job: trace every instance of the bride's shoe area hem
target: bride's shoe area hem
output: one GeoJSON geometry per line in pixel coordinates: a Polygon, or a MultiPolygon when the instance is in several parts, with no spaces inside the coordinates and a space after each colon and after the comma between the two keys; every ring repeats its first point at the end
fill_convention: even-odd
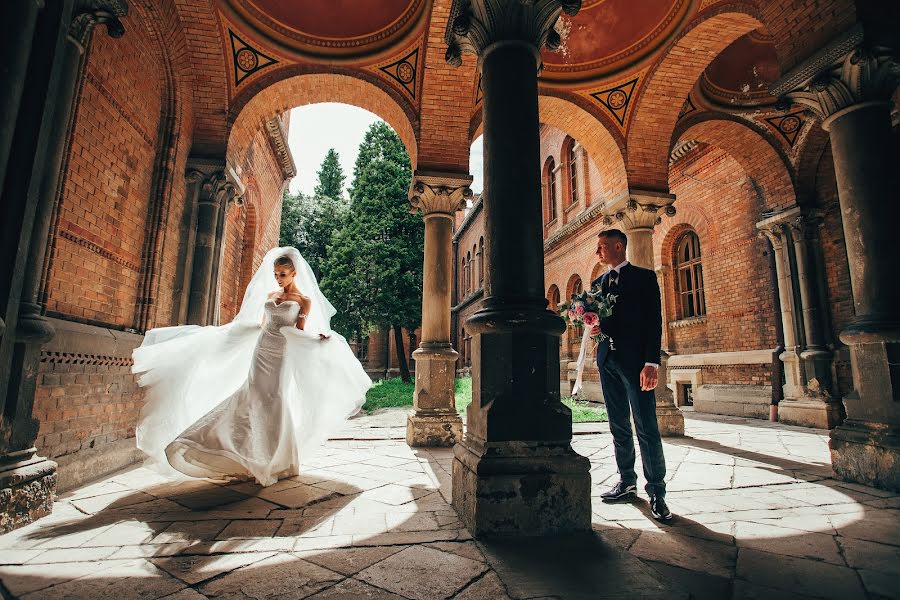
{"type": "Polygon", "coordinates": [[[206,448],[188,439],[178,438],[172,442],[166,447],[165,454],[171,467],[189,477],[219,480],[238,480],[255,481],[262,486],[269,486],[282,479],[299,475],[299,465],[292,466],[268,477],[259,477],[251,466],[246,463],[241,457],[227,450],[206,448]]]}

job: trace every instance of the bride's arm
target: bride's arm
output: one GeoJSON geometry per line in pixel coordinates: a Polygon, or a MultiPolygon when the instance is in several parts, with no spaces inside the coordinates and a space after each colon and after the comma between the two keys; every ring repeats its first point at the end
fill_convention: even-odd
{"type": "Polygon", "coordinates": [[[311,300],[305,297],[301,299],[300,304],[301,309],[300,314],[296,322],[296,327],[301,330],[305,329],[306,317],[309,313],[311,305],[311,300]]]}

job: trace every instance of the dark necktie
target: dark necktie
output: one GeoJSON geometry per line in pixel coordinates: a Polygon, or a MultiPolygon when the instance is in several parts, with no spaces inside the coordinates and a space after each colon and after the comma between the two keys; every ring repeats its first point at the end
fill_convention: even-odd
{"type": "Polygon", "coordinates": [[[608,289],[610,293],[616,292],[618,288],[618,284],[619,274],[617,270],[612,270],[609,275],[608,282],[608,289]]]}

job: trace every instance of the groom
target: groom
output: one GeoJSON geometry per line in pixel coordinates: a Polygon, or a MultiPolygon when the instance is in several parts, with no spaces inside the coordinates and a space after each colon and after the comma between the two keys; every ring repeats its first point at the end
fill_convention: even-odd
{"type": "Polygon", "coordinates": [[[598,345],[597,362],[614,445],[615,456],[621,480],[610,490],[600,495],[606,502],[636,496],[635,450],[633,441],[630,414],[634,414],[650,505],[653,518],[666,522],[673,517],[665,502],[665,462],[655,409],[656,405],[654,390],[657,384],[661,337],[661,311],[660,292],[655,273],[651,270],[631,265],[626,259],[627,237],[621,230],[611,229],[599,233],[596,251],[601,263],[611,268],[592,283],[592,289],[599,283],[602,293],[618,296],[611,315],[593,328],[592,335],[602,332],[610,337],[598,345]]]}

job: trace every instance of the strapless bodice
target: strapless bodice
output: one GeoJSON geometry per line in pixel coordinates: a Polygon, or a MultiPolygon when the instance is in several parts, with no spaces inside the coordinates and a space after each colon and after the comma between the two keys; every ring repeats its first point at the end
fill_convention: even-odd
{"type": "Polygon", "coordinates": [[[266,324],[266,329],[277,332],[280,327],[295,325],[300,313],[300,304],[295,301],[284,301],[277,305],[274,300],[268,300],[265,306],[265,310],[267,315],[266,324]]]}

